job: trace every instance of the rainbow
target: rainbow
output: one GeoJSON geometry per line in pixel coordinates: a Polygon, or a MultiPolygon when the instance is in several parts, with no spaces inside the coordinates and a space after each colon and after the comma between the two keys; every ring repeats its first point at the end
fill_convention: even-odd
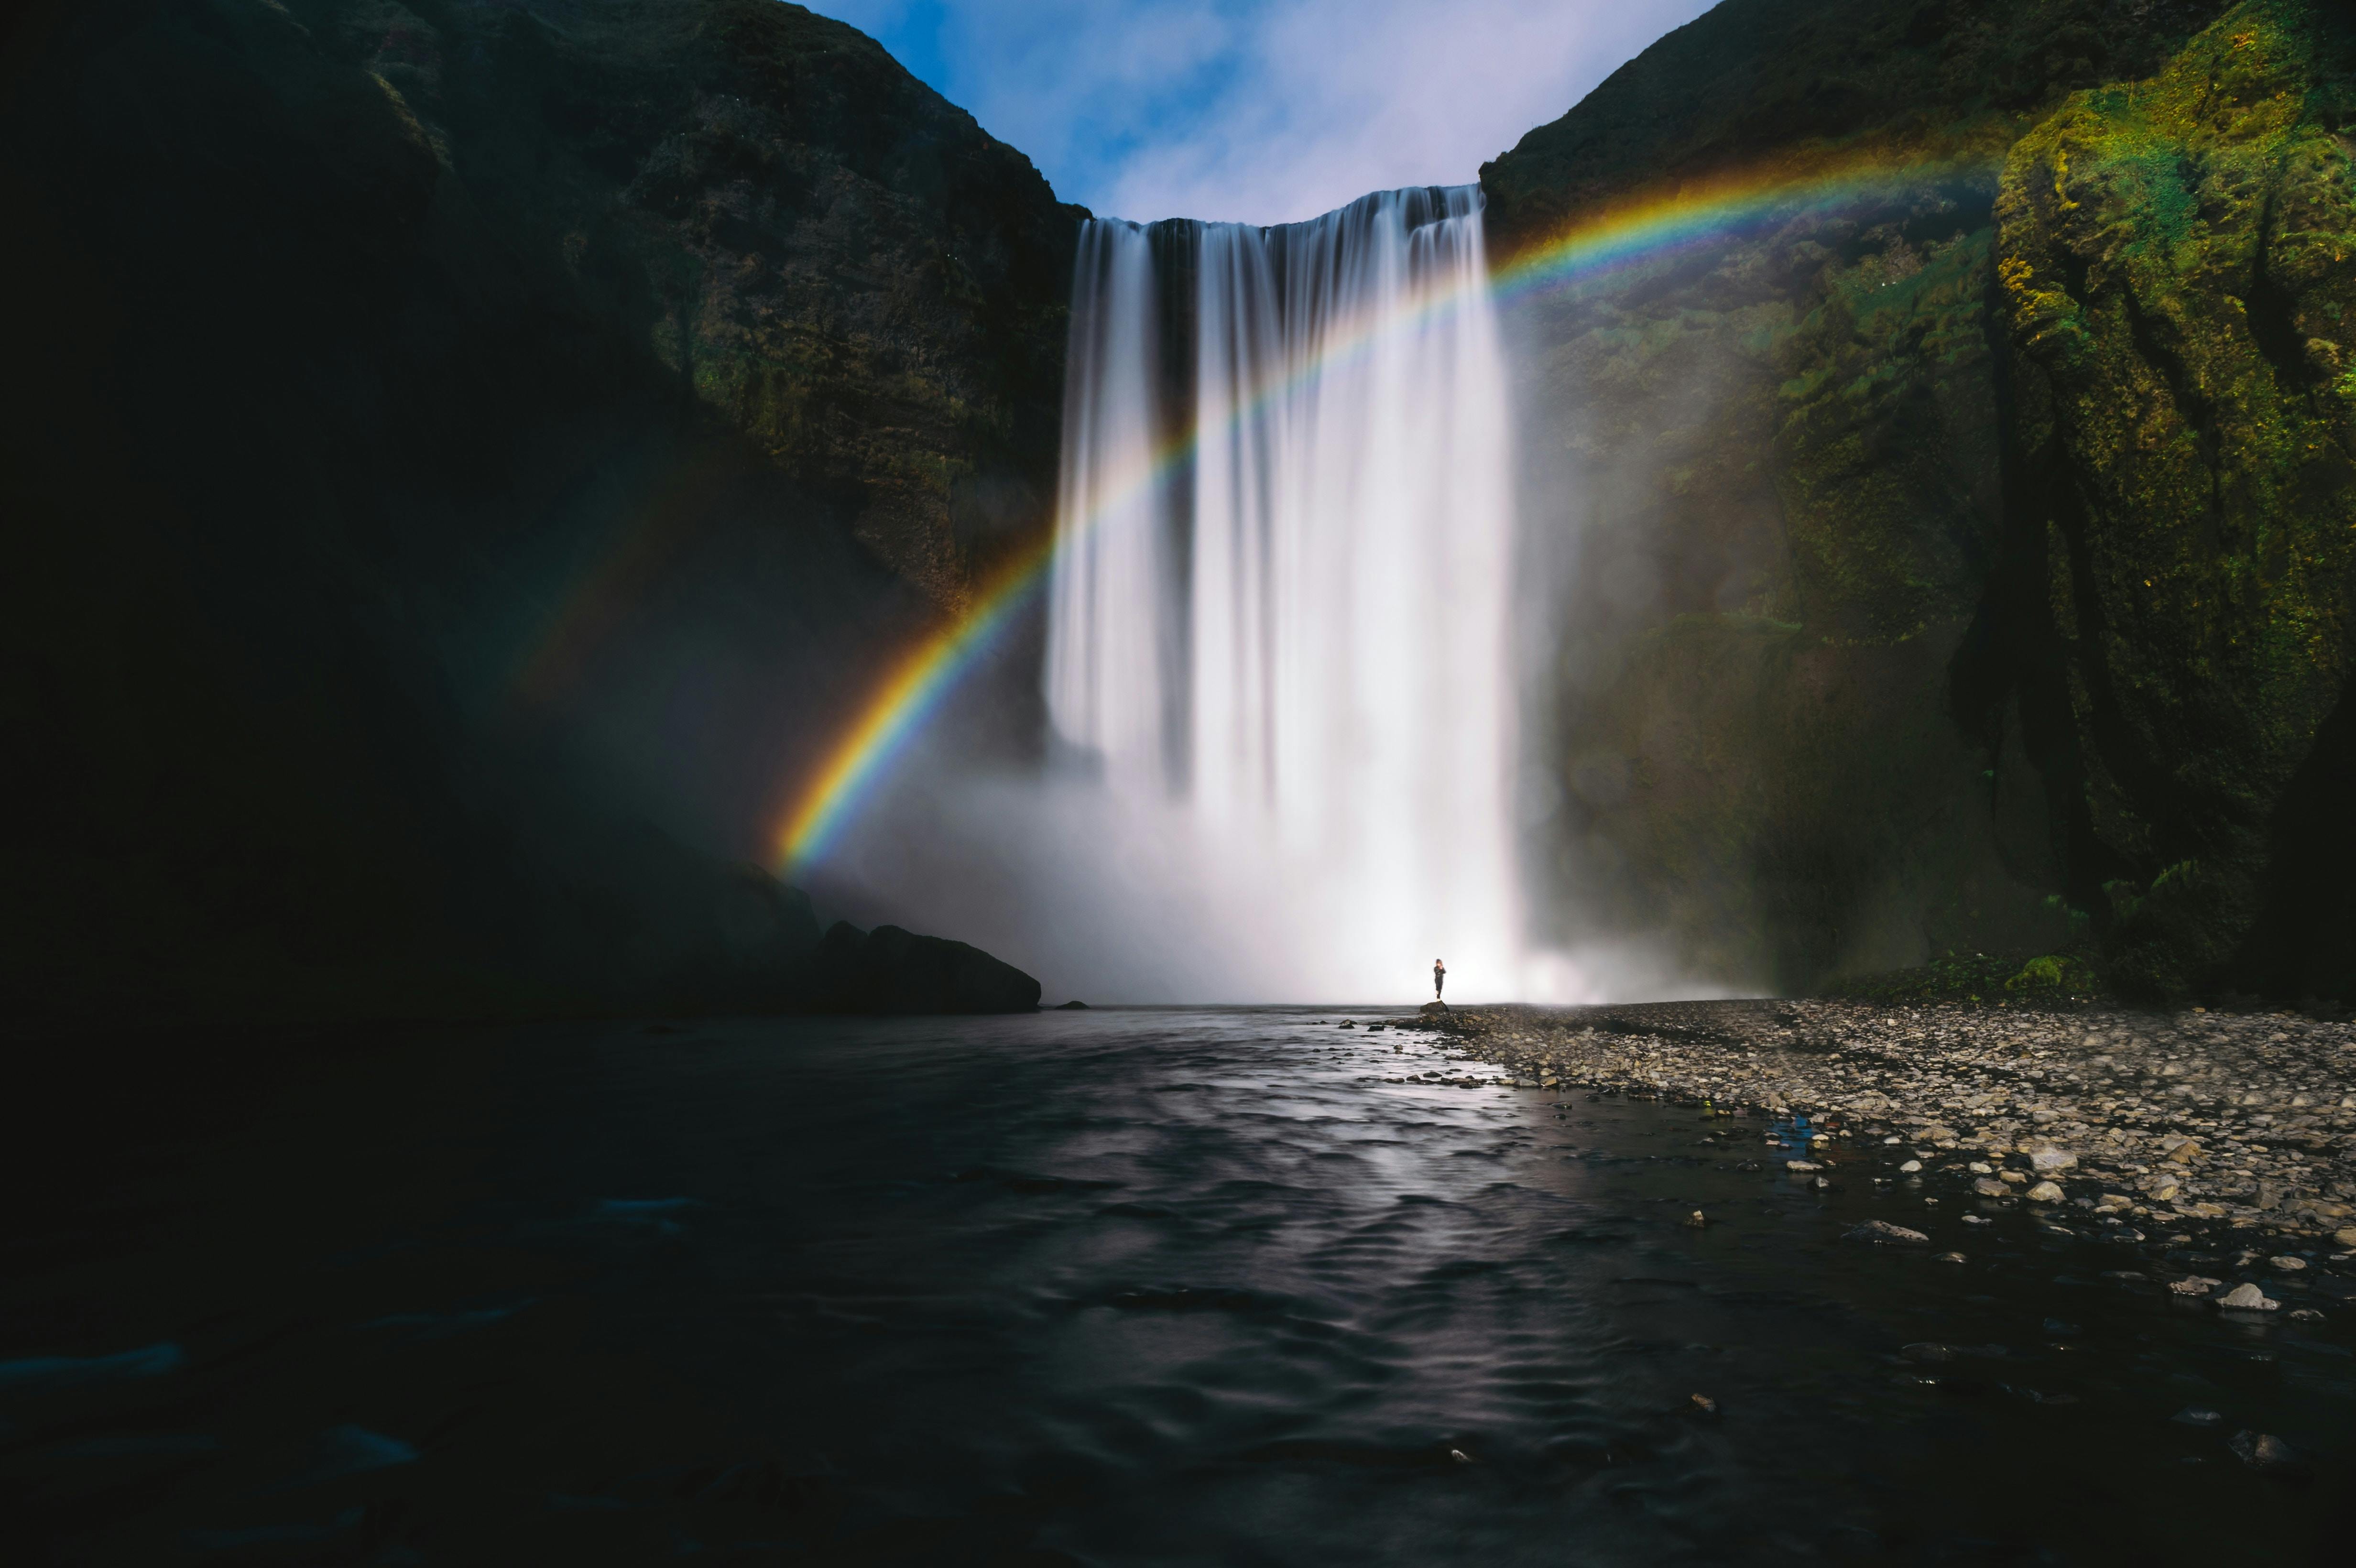
{"type": "MultiPolygon", "coordinates": [[[[1092,529],[1190,461],[1205,432],[1191,429],[1149,455],[1135,472],[1107,486],[1096,513],[1061,521],[1056,535],[1000,568],[962,613],[931,634],[891,667],[792,797],[774,833],[775,860],[782,875],[806,870],[821,858],[926,718],[1015,618],[1015,612],[1046,581],[1058,547],[1092,529]]],[[[1688,186],[1598,213],[1493,268],[1487,287],[1500,303],[1548,289],[1567,287],[1710,244],[1744,229],[1808,211],[1868,202],[1929,179],[1987,176],[1986,165],[1949,164],[1901,166],[1860,161],[1797,176],[1734,176],[1688,186]]],[[[1451,291],[1434,291],[1387,315],[1356,321],[1330,336],[1317,357],[1237,400],[1229,424],[1244,423],[1301,386],[1360,357],[1383,334],[1414,329],[1462,303],[1451,291]]]]}
{"type": "Polygon", "coordinates": [[[966,609],[900,656],[862,705],[855,720],[838,737],[775,831],[775,859],[782,870],[806,867],[819,856],[846,822],[855,805],[964,674],[1017,617],[1015,613],[1045,579],[1053,553],[1053,539],[1018,553],[980,588],[966,609]]]}

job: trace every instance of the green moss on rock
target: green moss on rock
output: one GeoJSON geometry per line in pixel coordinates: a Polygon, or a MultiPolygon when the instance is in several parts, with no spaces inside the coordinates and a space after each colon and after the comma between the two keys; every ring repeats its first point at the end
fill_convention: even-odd
{"type": "Polygon", "coordinates": [[[1710,179],[1772,185],[1866,165],[1886,173],[1816,207],[1788,203],[1701,245],[1515,304],[1507,324],[1527,411],[1523,487],[1539,538],[1556,541],[1564,638],[1548,746],[1566,785],[1554,827],[1558,927],[1570,938],[1632,923],[1657,931],[1707,973],[1804,989],[1890,947],[2036,955],[2091,932],[2108,982],[2147,996],[2232,983],[2356,986],[2340,960],[2277,962],[2331,878],[2296,869],[2302,843],[2340,842],[2319,825],[2340,752],[2314,740],[2343,710],[2355,528],[2349,417],[2356,385],[2349,23],[2341,10],[2289,0],[2169,5],[2130,0],[1997,0],[1971,7],[1873,0],[1732,0],[1663,41],[1483,173],[1501,249],[1538,242],[1583,214],[1710,179]],[[1616,756],[1631,783],[1602,805],[1579,784],[1616,756]]]}
{"type": "Polygon", "coordinates": [[[2049,496],[2053,607],[2094,831],[2137,895],[2112,920],[2110,973],[2129,989],[2169,996],[2227,980],[2263,903],[2276,805],[2346,686],[2356,522],[2356,430],[2336,383],[2348,308],[2356,302],[2356,207],[2335,74],[2347,69],[2345,34],[2299,0],[2252,0],[2231,9],[2151,78],[2076,93],[2015,146],[2002,177],[1998,273],[2025,406],[2024,438],[2065,494],[2049,496]]]}

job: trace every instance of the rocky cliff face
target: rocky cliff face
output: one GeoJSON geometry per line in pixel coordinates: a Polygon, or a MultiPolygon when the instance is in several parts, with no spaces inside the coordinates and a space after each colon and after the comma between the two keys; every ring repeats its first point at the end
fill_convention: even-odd
{"type": "Polygon", "coordinates": [[[863,662],[961,603],[973,574],[1049,524],[1074,210],[1033,169],[851,29],[772,0],[105,0],[19,10],[0,56],[0,174],[23,323],[10,350],[13,384],[32,396],[0,434],[0,500],[20,552],[6,576],[5,714],[30,791],[7,851],[5,939],[9,1006],[70,1019],[455,1013],[580,1007],[776,1004],[780,961],[818,943],[807,907],[727,862],[758,854],[778,795],[863,662]]]}
{"type": "Polygon", "coordinates": [[[2116,976],[2139,989],[2177,992],[2228,974],[2293,994],[2356,980],[2347,809],[2356,795],[2345,700],[2356,624],[2356,379],[2340,345],[2356,337],[2356,194],[2351,184],[2356,59],[2344,11],[2250,3],[2230,11],[2147,78],[2073,95],[2010,150],[1998,190],[1998,300],[2018,388],[2011,435],[2029,480],[2012,546],[2043,587],[2040,625],[2069,716],[2084,827],[2104,880],[2116,976]]]}
{"type": "MultiPolygon", "coordinates": [[[[1047,526],[1074,220],[1033,170],[851,30],[773,0],[48,0],[16,14],[0,53],[0,181],[22,311],[10,354],[20,413],[0,428],[0,496],[17,551],[0,592],[0,705],[27,798],[3,866],[6,1005],[65,1020],[789,1004],[819,935],[807,903],[741,865],[856,671],[964,600],[977,573],[1047,526]]],[[[1684,240],[1511,303],[1533,530],[1560,598],[1534,787],[1561,933],[1654,932],[1702,974],[1792,991],[1951,951],[2086,954],[2126,988],[2350,992],[2356,727],[2345,700],[2355,522],[2354,59],[2345,8],[2286,0],[1727,0],[1483,171],[1501,261],[1665,195],[1717,192],[1730,217],[1684,240]]]]}
{"type": "Polygon", "coordinates": [[[1701,971],[1784,990],[1955,951],[2094,948],[2115,983],[2147,994],[2232,986],[2342,994],[2356,978],[2346,891],[2351,841],[2338,806],[2356,779],[2342,708],[2351,589],[2351,437],[2340,320],[2356,269],[2349,183],[2351,42],[2339,9],[2283,0],[2007,0],[1970,6],[1872,0],[1731,1],[1661,43],[1483,173],[1503,256],[1619,205],[1700,187],[1757,195],[1720,237],[1528,297],[1508,316],[1526,411],[1525,485],[1565,587],[1548,746],[1560,795],[1548,830],[1564,929],[1654,929],[1701,971]]]}

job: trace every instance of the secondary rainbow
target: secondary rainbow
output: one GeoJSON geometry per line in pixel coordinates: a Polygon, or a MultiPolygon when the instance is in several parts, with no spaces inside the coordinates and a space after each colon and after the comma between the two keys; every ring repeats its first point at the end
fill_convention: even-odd
{"type": "MultiPolygon", "coordinates": [[[[782,872],[799,872],[821,859],[895,758],[944,697],[1014,619],[1018,609],[1046,579],[1057,551],[1190,462],[1204,432],[1191,428],[1153,453],[1133,474],[1106,488],[1106,500],[1091,515],[1060,520],[1055,536],[1001,568],[965,611],[923,640],[892,667],[798,791],[775,833],[776,859],[782,872]]],[[[1730,177],[1610,210],[1516,255],[1494,271],[1488,288],[1500,300],[1573,283],[1710,242],[1769,217],[1871,199],[1900,186],[1981,171],[1951,165],[1933,167],[1845,166],[1799,178],[1730,177]]],[[[1236,402],[1226,424],[1242,424],[1299,387],[1351,361],[1384,333],[1411,329],[1462,303],[1461,290],[1430,290],[1403,308],[1352,323],[1289,372],[1271,378],[1236,402]]]]}

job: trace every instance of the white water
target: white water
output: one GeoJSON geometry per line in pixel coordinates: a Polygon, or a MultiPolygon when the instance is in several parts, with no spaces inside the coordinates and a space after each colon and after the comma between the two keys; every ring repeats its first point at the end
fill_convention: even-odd
{"type": "Polygon", "coordinates": [[[1093,852],[1125,862],[1124,883],[1167,903],[1171,969],[1217,999],[1398,997],[1445,956],[1453,996],[1496,997],[1526,988],[1512,837],[1513,691],[1508,630],[1513,552],[1507,410],[1475,187],[1380,193],[1312,222],[1269,229],[1228,225],[1087,225],[1076,275],[1045,694],[1059,738],[1095,765],[1094,797],[1072,805],[1093,852]],[[1192,299],[1172,297],[1191,270],[1192,299]]]}

